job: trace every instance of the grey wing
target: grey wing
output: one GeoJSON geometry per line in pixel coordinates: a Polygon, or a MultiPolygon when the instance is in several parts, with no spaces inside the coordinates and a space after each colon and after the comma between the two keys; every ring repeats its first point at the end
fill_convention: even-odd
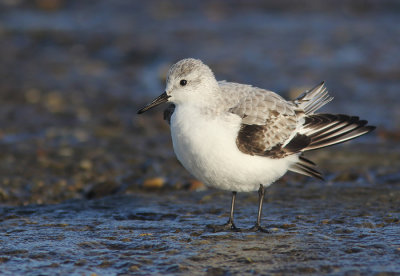
{"type": "MultiPolygon", "coordinates": [[[[236,104],[229,110],[233,113],[239,115],[242,119],[242,124],[236,142],[239,149],[246,154],[265,156],[273,158],[280,158],[295,153],[299,153],[324,147],[344,142],[373,131],[376,127],[368,125],[366,120],[361,120],[355,116],[327,114],[314,114],[315,111],[332,100],[322,82],[293,101],[287,102],[275,93],[247,86],[243,87],[239,91],[247,89],[246,93],[242,92],[229,92],[240,96],[230,95],[232,99],[239,98],[236,104]]],[[[289,170],[306,175],[322,179],[321,173],[316,170],[316,165],[300,155],[298,161],[289,168],[289,170]]],[[[232,90],[233,86],[225,85],[232,90]]]]}
{"type": "Polygon", "coordinates": [[[281,97],[273,92],[245,85],[233,84],[225,83],[226,89],[239,91],[238,102],[228,111],[242,117],[242,124],[236,140],[239,150],[247,154],[254,155],[267,156],[273,158],[280,158],[299,151],[310,143],[309,139],[305,135],[295,134],[297,128],[299,124],[299,119],[296,113],[296,106],[292,103],[285,100],[281,97]]]}

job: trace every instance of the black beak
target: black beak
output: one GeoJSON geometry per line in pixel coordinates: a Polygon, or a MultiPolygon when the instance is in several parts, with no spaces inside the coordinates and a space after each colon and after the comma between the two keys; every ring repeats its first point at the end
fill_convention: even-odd
{"type": "Polygon", "coordinates": [[[138,109],[137,114],[139,114],[143,113],[148,110],[163,103],[168,101],[168,99],[170,96],[165,92],[156,98],[151,102],[139,110],[138,109]]]}

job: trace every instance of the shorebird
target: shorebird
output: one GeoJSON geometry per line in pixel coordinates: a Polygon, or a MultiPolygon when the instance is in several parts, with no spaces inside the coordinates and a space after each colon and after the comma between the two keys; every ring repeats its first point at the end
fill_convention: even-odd
{"type": "Polygon", "coordinates": [[[223,81],[217,81],[211,69],[200,60],[189,58],[178,62],[169,69],[165,92],[137,112],[140,114],[164,102],[172,103],[163,114],[170,124],[173,147],[179,161],[191,174],[208,186],[233,192],[229,219],[226,224],[213,227],[214,231],[239,230],[234,223],[234,209],[237,192],[258,191],[259,197],[257,220],[252,230],[259,231],[268,231],[261,227],[261,218],[264,195],[264,189],[289,171],[321,179],[321,174],[314,163],[303,156],[303,152],[317,149],[348,141],[371,131],[376,127],[367,125],[367,121],[355,116],[314,113],[320,108],[332,100],[323,82],[303,94],[296,99],[287,101],[276,93],[249,85],[223,81]]]}

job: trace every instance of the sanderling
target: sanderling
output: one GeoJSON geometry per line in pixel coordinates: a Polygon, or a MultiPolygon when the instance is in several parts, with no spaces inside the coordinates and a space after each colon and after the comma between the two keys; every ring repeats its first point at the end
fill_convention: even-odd
{"type": "Polygon", "coordinates": [[[164,102],[169,102],[173,104],[165,111],[164,115],[170,124],[173,147],[177,157],[184,167],[193,175],[208,186],[220,189],[232,191],[232,200],[229,221],[225,224],[213,229],[217,231],[228,230],[238,230],[234,223],[234,207],[237,192],[259,191],[258,215],[255,225],[252,229],[256,231],[266,231],[261,226],[261,215],[264,196],[264,189],[285,174],[287,170],[322,179],[321,173],[317,171],[315,163],[305,158],[303,152],[341,143],[372,131],[375,127],[367,126],[367,122],[355,116],[314,113],[320,108],[332,100],[323,83],[305,92],[295,100],[287,101],[276,93],[249,85],[216,80],[211,69],[199,60],[190,58],[179,61],[170,68],[167,76],[165,92],[137,112],[139,114],[164,102]]]}

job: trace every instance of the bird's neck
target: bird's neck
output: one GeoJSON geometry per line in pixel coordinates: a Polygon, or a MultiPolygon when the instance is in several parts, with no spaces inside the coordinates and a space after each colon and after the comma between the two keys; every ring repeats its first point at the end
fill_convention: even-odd
{"type": "Polygon", "coordinates": [[[191,103],[177,104],[176,106],[176,110],[175,110],[177,117],[180,117],[180,119],[187,119],[191,119],[187,121],[191,121],[195,119],[198,120],[209,120],[215,118],[219,113],[220,115],[223,111],[224,112],[221,107],[221,104],[213,103],[207,102],[209,103],[204,104],[200,103],[191,103]]]}

